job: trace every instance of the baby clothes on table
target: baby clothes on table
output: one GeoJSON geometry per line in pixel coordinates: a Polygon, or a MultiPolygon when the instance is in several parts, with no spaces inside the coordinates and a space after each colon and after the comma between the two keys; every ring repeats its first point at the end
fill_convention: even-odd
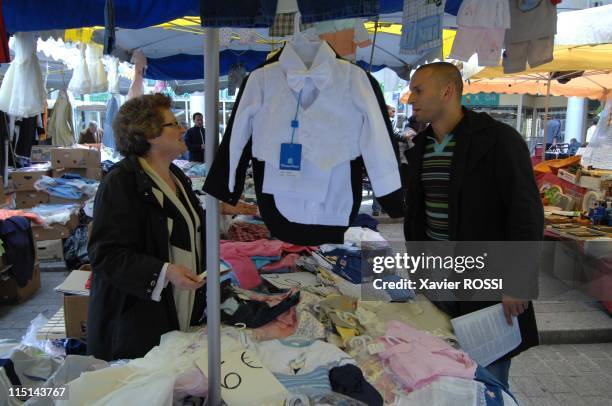
{"type": "Polygon", "coordinates": [[[312,340],[297,338],[292,338],[285,340],[275,340],[256,343],[252,343],[253,348],[264,365],[269,368],[277,379],[292,393],[302,393],[331,391],[331,386],[329,378],[329,370],[335,367],[355,363],[350,356],[331,344],[318,340],[312,340]]]}
{"type": "Polygon", "coordinates": [[[220,248],[220,257],[230,265],[238,280],[240,287],[247,289],[251,289],[261,284],[261,279],[257,270],[256,264],[253,262],[252,257],[273,257],[280,258],[283,253],[293,253],[310,252],[317,249],[314,247],[310,247],[295,245],[276,240],[268,240],[262,239],[257,241],[245,242],[221,241],[220,248]]]}
{"type": "Polygon", "coordinates": [[[244,223],[240,222],[235,222],[229,227],[228,234],[230,240],[237,241],[247,242],[254,241],[262,239],[266,239],[270,237],[269,231],[265,225],[261,224],[244,223]]]}
{"type": "Polygon", "coordinates": [[[296,261],[300,258],[300,254],[292,253],[285,256],[281,259],[277,261],[270,263],[259,268],[261,272],[277,272],[280,270],[288,268],[292,270],[295,268],[296,261]]]}
{"type": "Polygon", "coordinates": [[[397,321],[391,321],[386,334],[378,340],[385,346],[385,350],[378,354],[392,370],[396,380],[402,384],[405,389],[411,390],[418,389],[440,376],[451,376],[470,379],[474,378],[477,365],[467,354],[462,351],[453,348],[443,340],[427,333],[416,329],[397,321]]]}
{"type": "Polygon", "coordinates": [[[279,302],[272,302],[272,304],[265,300],[252,300],[246,299],[232,288],[230,284],[224,284],[221,289],[221,322],[231,325],[242,324],[249,328],[255,328],[263,326],[271,322],[294,306],[299,302],[300,293],[297,291],[285,297],[279,302]]]}

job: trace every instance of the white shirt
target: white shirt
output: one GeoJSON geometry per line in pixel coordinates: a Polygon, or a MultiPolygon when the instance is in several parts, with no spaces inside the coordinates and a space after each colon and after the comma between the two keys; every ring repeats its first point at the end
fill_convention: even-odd
{"type": "Polygon", "coordinates": [[[396,191],[401,185],[396,159],[381,110],[366,74],[361,68],[337,58],[327,43],[321,42],[311,66],[307,68],[293,45],[288,43],[277,61],[252,72],[247,82],[236,112],[230,144],[229,190],[234,191],[235,174],[242,152],[252,134],[252,156],[265,163],[263,192],[273,194],[277,208],[289,221],[302,224],[348,226],[353,200],[350,161],[362,156],[376,196],[380,197],[396,191]],[[281,144],[291,142],[291,122],[298,110],[299,127],[295,133],[294,142],[302,145],[301,171],[299,177],[283,177],[279,168],[281,144]],[[301,104],[298,109],[298,94],[302,91],[301,104]]]}
{"type": "Polygon", "coordinates": [[[593,125],[589,127],[586,133],[586,143],[588,143],[591,141],[592,137],[594,134],[597,127],[596,125],[593,125]]]}

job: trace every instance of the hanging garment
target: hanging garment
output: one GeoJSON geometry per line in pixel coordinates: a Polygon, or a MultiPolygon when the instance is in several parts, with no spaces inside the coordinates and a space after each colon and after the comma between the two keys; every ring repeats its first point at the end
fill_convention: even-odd
{"type": "Polygon", "coordinates": [[[391,142],[391,127],[378,83],[357,66],[338,58],[325,42],[320,42],[312,67],[308,70],[291,42],[264,66],[252,72],[242,86],[217,156],[209,172],[204,190],[221,200],[236,205],[242,192],[248,160],[252,159],[257,199],[261,215],[272,235],[284,241],[305,245],[319,245],[327,242],[342,243],[345,230],[356,215],[361,201],[361,177],[364,163],[376,194],[387,212],[393,217],[403,215],[403,201],[398,166],[391,142]],[[292,126],[299,101],[294,141],[302,145],[301,174],[297,177],[285,177],[279,166],[281,144],[292,142],[292,126]]]}
{"type": "Polygon", "coordinates": [[[461,4],[457,17],[458,29],[449,58],[464,61],[468,61],[473,54],[478,53],[478,66],[498,66],[504,42],[505,31],[510,28],[510,15],[509,4],[507,0],[497,0],[482,2],[475,0],[466,0],[461,4]]]}
{"type": "Polygon", "coordinates": [[[120,87],[119,66],[119,62],[118,58],[113,57],[110,61],[108,73],[108,92],[112,94],[120,94],[120,87]]]}
{"type": "Polygon", "coordinates": [[[71,92],[78,95],[82,95],[90,93],[92,84],[86,57],[86,53],[87,45],[81,42],[78,46],[80,53],[80,59],[76,67],[73,72],[73,75],[69,83],[68,88],[71,92]]]}
{"type": "Polygon", "coordinates": [[[445,1],[415,0],[404,0],[402,24],[402,34],[400,42],[400,53],[406,55],[419,54],[432,51],[442,46],[442,36],[443,20],[445,5],[445,1]]]}
{"type": "Polygon", "coordinates": [[[504,73],[517,73],[525,70],[528,62],[531,68],[553,61],[554,39],[557,29],[557,7],[549,1],[532,2],[515,0],[510,2],[511,29],[506,30],[505,37],[506,48],[503,59],[504,73]]]}
{"type": "Polygon", "coordinates": [[[115,47],[116,40],[115,23],[115,15],[114,0],[105,0],[104,17],[105,23],[104,42],[103,54],[110,55],[113,51],[115,47]]]}
{"type": "Polygon", "coordinates": [[[134,65],[134,77],[132,83],[128,92],[128,99],[130,99],[144,95],[144,85],[143,81],[144,75],[144,71],[147,65],[146,57],[144,55],[141,50],[136,50],[132,56],[131,61],[134,65]]]}
{"type": "Polygon", "coordinates": [[[102,48],[96,44],[87,44],[86,58],[91,84],[90,93],[97,93],[106,92],[109,86],[106,71],[104,70],[104,66],[102,62],[102,48]]]}
{"type": "Polygon", "coordinates": [[[13,140],[13,148],[18,158],[25,158],[29,160],[31,154],[32,146],[35,144],[39,134],[45,130],[41,126],[40,116],[38,116],[23,118],[15,122],[15,136],[13,140]]]}
{"type": "Polygon", "coordinates": [[[116,99],[112,94],[107,103],[106,109],[106,113],[104,121],[102,142],[105,146],[114,150],[116,147],[116,143],[112,126],[112,123],[116,114],[117,114],[119,107],[116,99]]]}
{"type": "Polygon", "coordinates": [[[73,126],[72,107],[67,94],[65,90],[60,90],[51,115],[48,122],[48,133],[52,140],[52,144],[57,146],[68,147],[72,146],[75,142],[73,126]]]}
{"type": "Polygon", "coordinates": [[[43,112],[46,104],[46,92],[44,87],[43,78],[36,53],[37,46],[36,40],[36,36],[34,32],[19,32],[14,35],[13,47],[15,54],[14,58],[5,74],[0,87],[0,110],[12,116],[19,117],[31,117],[43,112]]]}

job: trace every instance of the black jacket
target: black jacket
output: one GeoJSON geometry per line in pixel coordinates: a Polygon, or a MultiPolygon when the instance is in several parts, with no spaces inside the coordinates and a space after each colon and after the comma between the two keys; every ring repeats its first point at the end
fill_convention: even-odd
{"type": "Polygon", "coordinates": [[[189,161],[196,162],[204,162],[204,150],[202,149],[203,139],[205,144],[205,130],[206,129],[194,126],[187,130],[184,136],[185,142],[188,148],[189,152],[189,161]]]}
{"type": "MultiPolygon", "coordinates": [[[[167,214],[152,193],[152,181],[142,168],[136,156],[130,156],[115,165],[102,182],[96,195],[93,225],[88,247],[93,273],[88,318],[88,352],[97,358],[108,360],[142,357],[153,347],[159,344],[160,336],[179,327],[171,286],[163,290],[160,302],[152,301],[151,295],[163,266],[169,260],[169,239],[167,225],[167,214]]],[[[191,182],[178,167],[171,165],[170,169],[189,194],[190,201],[199,213],[204,228],[204,212],[191,187],[191,182]]],[[[200,320],[205,301],[205,287],[196,293],[192,322],[200,320]]]]}
{"type": "MultiPolygon", "coordinates": [[[[495,120],[485,113],[477,113],[464,108],[464,118],[452,132],[456,140],[451,170],[449,197],[449,236],[451,241],[539,241],[543,240],[544,218],[542,204],[534,176],[527,146],[520,134],[511,127],[495,120]]],[[[423,189],[421,180],[422,160],[426,138],[434,135],[431,126],[414,137],[415,146],[405,152],[410,164],[407,173],[407,206],[404,227],[406,241],[426,241],[426,221],[423,189]]],[[[538,344],[538,334],[532,304],[519,318],[523,340],[520,347],[507,356],[512,356],[525,349],[538,344]]],[[[458,316],[489,306],[492,302],[465,302],[459,302],[458,316]]],[[[532,268],[536,286],[537,290],[537,273],[532,268]]],[[[508,292],[520,297],[520,292],[508,292]]]]}

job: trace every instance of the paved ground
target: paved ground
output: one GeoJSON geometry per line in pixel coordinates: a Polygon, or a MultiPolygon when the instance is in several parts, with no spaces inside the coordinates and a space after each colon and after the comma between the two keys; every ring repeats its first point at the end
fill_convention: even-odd
{"type": "Polygon", "coordinates": [[[612,405],[612,342],[602,344],[554,345],[539,346],[528,351],[513,359],[511,370],[511,388],[521,405],[542,406],[565,405],[569,406],[582,405],[587,406],[612,405]]]}
{"type": "Polygon", "coordinates": [[[52,290],[57,286],[65,279],[68,273],[64,271],[58,272],[49,272],[41,271],[41,288],[34,296],[21,304],[12,306],[0,305],[0,339],[14,339],[19,340],[26,332],[31,322],[38,314],[42,314],[48,318],[52,317],[59,309],[62,305],[62,295],[52,290]]]}

